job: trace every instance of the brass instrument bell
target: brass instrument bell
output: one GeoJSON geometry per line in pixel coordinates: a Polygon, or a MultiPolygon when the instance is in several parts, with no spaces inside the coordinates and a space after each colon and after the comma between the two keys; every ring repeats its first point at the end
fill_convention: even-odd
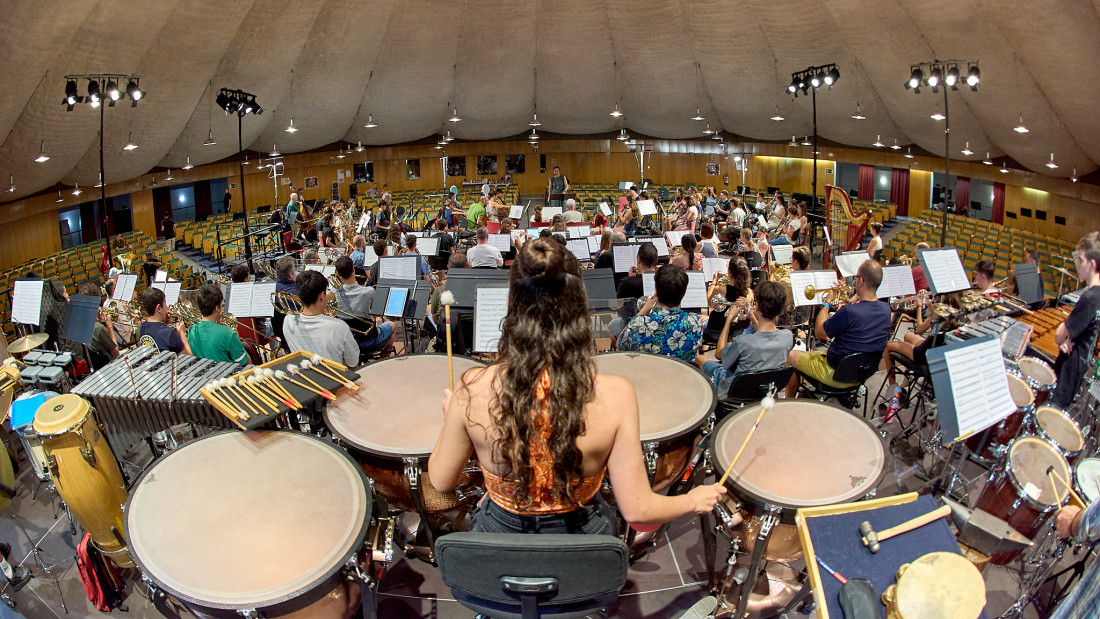
{"type": "Polygon", "coordinates": [[[846,284],[841,283],[831,287],[822,289],[819,289],[812,285],[807,285],[804,292],[805,296],[807,300],[812,300],[820,293],[824,293],[835,292],[839,294],[850,294],[852,288],[846,284]]]}

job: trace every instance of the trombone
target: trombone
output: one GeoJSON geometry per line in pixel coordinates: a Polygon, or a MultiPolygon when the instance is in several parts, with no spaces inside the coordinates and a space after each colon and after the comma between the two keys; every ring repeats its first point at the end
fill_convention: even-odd
{"type": "Polygon", "coordinates": [[[828,293],[832,292],[842,296],[851,295],[852,287],[847,284],[839,283],[831,287],[819,289],[812,285],[806,285],[804,292],[806,300],[811,300],[821,293],[828,293]]]}

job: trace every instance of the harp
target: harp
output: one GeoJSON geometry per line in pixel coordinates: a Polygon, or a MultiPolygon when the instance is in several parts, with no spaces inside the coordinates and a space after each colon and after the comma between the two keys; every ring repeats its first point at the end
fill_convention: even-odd
{"type": "MultiPolygon", "coordinates": [[[[829,228],[834,248],[838,248],[840,253],[851,251],[857,248],[871,220],[872,211],[868,210],[857,213],[846,190],[842,188],[830,185],[825,185],[826,211],[826,221],[829,228]],[[843,227],[846,232],[842,242],[837,234],[843,227]]],[[[831,264],[831,252],[826,251],[824,258],[824,268],[829,268],[831,264]]]]}

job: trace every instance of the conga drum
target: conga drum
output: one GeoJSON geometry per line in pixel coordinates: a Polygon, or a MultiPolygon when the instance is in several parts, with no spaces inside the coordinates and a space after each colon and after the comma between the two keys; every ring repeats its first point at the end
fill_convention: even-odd
{"type": "Polygon", "coordinates": [[[1050,441],[1065,457],[1071,466],[1084,449],[1084,438],[1078,424],[1061,408],[1051,405],[1044,405],[1037,407],[1028,421],[1028,431],[1032,434],[1050,441]]]}
{"type": "Polygon", "coordinates": [[[1056,388],[1057,376],[1049,364],[1035,357],[1020,357],[1016,363],[1020,376],[1034,392],[1035,406],[1041,406],[1046,403],[1056,388]]]}
{"type": "Polygon", "coordinates": [[[889,586],[881,597],[886,609],[887,619],[975,619],[980,616],[986,602],[984,581],[978,569],[968,560],[960,554],[948,552],[934,552],[925,555],[911,563],[902,565],[896,576],[897,583],[889,586]]]}
{"type": "MultiPolygon", "coordinates": [[[[1028,538],[1033,538],[1057,508],[1064,502],[1068,492],[1058,481],[1052,481],[1047,471],[1050,467],[1063,480],[1070,480],[1070,468],[1065,458],[1053,444],[1046,440],[1032,436],[1020,436],[1009,446],[1004,464],[997,468],[975,503],[975,507],[1004,520],[1017,531],[1028,538]]],[[[1007,564],[1019,555],[1021,550],[992,555],[991,562],[1000,565],[1007,564]]]]}
{"type": "MultiPolygon", "coordinates": [[[[335,436],[348,446],[366,474],[374,481],[375,490],[392,505],[403,511],[445,512],[473,501],[481,494],[475,490],[482,484],[480,471],[464,475],[458,487],[459,493],[438,493],[430,482],[427,462],[443,427],[442,397],[444,389],[449,388],[446,354],[423,354],[390,358],[369,364],[358,371],[360,390],[347,390],[330,402],[324,414],[325,423],[335,436]],[[410,385],[409,390],[400,389],[401,385],[410,385]]],[[[467,370],[486,367],[482,363],[463,357],[452,357],[456,387],[467,370]]]]}
{"type": "Polygon", "coordinates": [[[126,508],[126,531],[132,556],[145,576],[157,587],[184,604],[200,617],[241,617],[255,611],[265,617],[348,619],[358,611],[361,591],[352,576],[370,524],[373,506],[364,474],[347,453],[328,442],[306,434],[281,431],[229,431],[187,442],[152,465],[137,481],[126,508]]]}
{"type": "Polygon", "coordinates": [[[1023,378],[1017,374],[1010,371],[1007,376],[1010,394],[1018,409],[991,428],[990,437],[984,449],[978,453],[982,433],[967,438],[963,442],[971,452],[988,462],[996,461],[1003,455],[1009,444],[1017,437],[1025,420],[1035,410],[1035,393],[1023,378]]]}
{"type": "Polygon", "coordinates": [[[126,548],[122,509],[127,497],[127,490],[119,467],[94,410],[87,400],[72,394],[63,394],[46,400],[37,411],[32,426],[40,439],[48,468],[56,489],[74,516],[89,533],[94,544],[120,567],[134,567],[126,548]]]}
{"type": "Polygon", "coordinates": [[[682,475],[688,464],[699,435],[699,429],[716,407],[717,395],[711,383],[695,366],[669,356],[629,352],[614,352],[594,356],[597,374],[618,376],[629,380],[637,394],[640,422],[640,432],[644,456],[652,487],[655,492],[663,491],[682,475]]]}

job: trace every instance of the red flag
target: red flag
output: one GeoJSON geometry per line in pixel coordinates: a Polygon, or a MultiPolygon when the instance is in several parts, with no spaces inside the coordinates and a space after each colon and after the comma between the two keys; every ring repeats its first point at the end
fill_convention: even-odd
{"type": "Polygon", "coordinates": [[[108,256],[108,246],[105,244],[101,246],[101,260],[99,268],[101,274],[106,274],[110,269],[110,264],[108,256]]]}

